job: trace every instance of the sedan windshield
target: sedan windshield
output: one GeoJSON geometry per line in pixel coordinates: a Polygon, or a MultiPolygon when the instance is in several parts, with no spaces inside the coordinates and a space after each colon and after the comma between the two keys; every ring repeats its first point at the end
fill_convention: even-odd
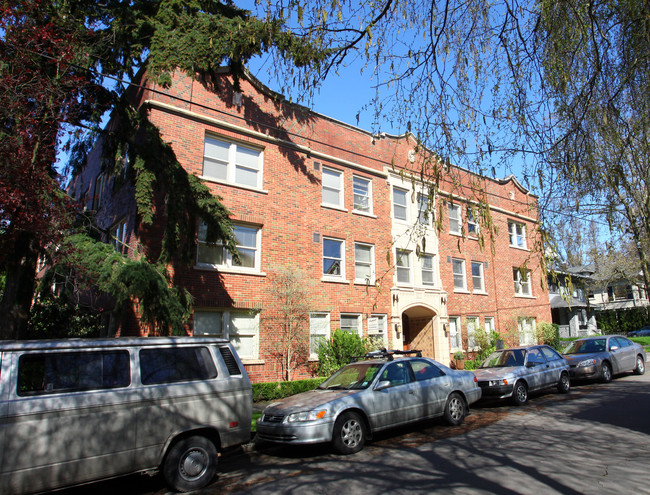
{"type": "Polygon", "coordinates": [[[564,350],[563,354],[584,354],[588,353],[601,352],[605,351],[606,347],[606,338],[597,338],[599,339],[578,340],[574,341],[564,350]]]}
{"type": "Polygon", "coordinates": [[[321,389],[364,389],[369,386],[383,365],[383,363],[359,363],[349,365],[342,368],[324,382],[317,388],[321,389]]]}
{"type": "Polygon", "coordinates": [[[524,365],[526,351],[523,349],[513,349],[511,350],[507,349],[493,352],[481,365],[480,368],[507,367],[520,366],[524,365]]]}

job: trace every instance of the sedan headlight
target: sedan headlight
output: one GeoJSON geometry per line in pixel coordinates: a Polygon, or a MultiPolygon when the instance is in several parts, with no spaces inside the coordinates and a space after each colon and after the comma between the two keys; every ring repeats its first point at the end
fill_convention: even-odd
{"type": "Polygon", "coordinates": [[[497,386],[508,385],[508,380],[506,379],[503,379],[499,380],[490,380],[488,383],[490,387],[497,386]]]}
{"type": "Polygon", "coordinates": [[[596,359],[587,359],[582,361],[576,366],[580,367],[584,367],[596,365],[596,359]]]}
{"type": "Polygon", "coordinates": [[[286,420],[288,423],[301,422],[313,421],[324,418],[328,412],[325,408],[316,410],[293,413],[287,416],[286,420]]]}

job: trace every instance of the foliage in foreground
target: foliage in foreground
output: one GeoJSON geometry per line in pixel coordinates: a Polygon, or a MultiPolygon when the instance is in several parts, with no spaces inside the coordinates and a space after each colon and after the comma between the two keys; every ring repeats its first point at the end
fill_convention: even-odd
{"type": "Polygon", "coordinates": [[[367,339],[362,339],[359,335],[343,331],[339,329],[332,334],[331,340],[323,340],[318,344],[317,351],[319,361],[317,371],[320,376],[329,376],[345,365],[349,364],[353,357],[364,356],[368,350],[370,345],[367,339]]]}
{"type": "Polygon", "coordinates": [[[474,348],[476,349],[474,359],[465,361],[465,369],[470,370],[476,369],[490,354],[496,350],[496,343],[501,338],[499,334],[493,330],[489,333],[482,327],[480,327],[475,330],[474,337],[474,348]]]}
{"type": "Polygon", "coordinates": [[[256,383],[252,384],[254,402],[264,402],[283,398],[314,389],[324,381],[326,378],[316,378],[292,381],[272,382],[256,383]]]}

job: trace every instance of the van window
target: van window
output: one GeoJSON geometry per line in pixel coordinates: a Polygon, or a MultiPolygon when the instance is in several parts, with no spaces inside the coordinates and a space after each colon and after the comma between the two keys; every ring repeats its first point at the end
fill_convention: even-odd
{"type": "Polygon", "coordinates": [[[185,381],[189,381],[211,379],[217,376],[216,368],[209,351],[207,347],[179,347],[173,348],[141,349],[140,354],[141,380],[144,385],[185,381]]]}
{"type": "Polygon", "coordinates": [[[34,354],[24,354],[19,358],[18,387],[17,393],[21,396],[48,394],[86,390],[115,388],[130,386],[130,364],[128,350],[113,351],[58,352],[34,354]]]}

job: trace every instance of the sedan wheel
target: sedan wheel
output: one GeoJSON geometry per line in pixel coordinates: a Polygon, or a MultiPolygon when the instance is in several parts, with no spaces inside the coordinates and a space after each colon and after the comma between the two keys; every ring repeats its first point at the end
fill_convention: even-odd
{"type": "Polygon", "coordinates": [[[638,375],[643,375],[645,371],[645,364],[642,356],[638,354],[636,362],[636,366],[634,370],[634,373],[638,375]]]}
{"type": "Polygon", "coordinates": [[[566,373],[562,373],[559,381],[557,387],[559,392],[564,394],[569,393],[570,389],[570,382],[569,375],[566,373]]]}
{"type": "Polygon", "coordinates": [[[602,365],[601,378],[602,382],[607,383],[611,382],[612,378],[612,372],[611,368],[609,364],[603,361],[602,365]]]}
{"type": "Polygon", "coordinates": [[[515,385],[512,398],[515,405],[520,406],[526,403],[528,398],[528,391],[527,387],[525,383],[519,380],[515,385]]]}
{"type": "Polygon", "coordinates": [[[338,417],[334,426],[332,442],[334,449],[338,452],[345,455],[352,454],[360,451],[365,444],[366,436],[365,424],[359,415],[353,412],[345,412],[338,417]]]}
{"type": "Polygon", "coordinates": [[[452,393],[448,398],[445,406],[444,413],[445,422],[452,426],[456,426],[462,424],[467,413],[465,403],[461,396],[456,393],[452,393]]]}

